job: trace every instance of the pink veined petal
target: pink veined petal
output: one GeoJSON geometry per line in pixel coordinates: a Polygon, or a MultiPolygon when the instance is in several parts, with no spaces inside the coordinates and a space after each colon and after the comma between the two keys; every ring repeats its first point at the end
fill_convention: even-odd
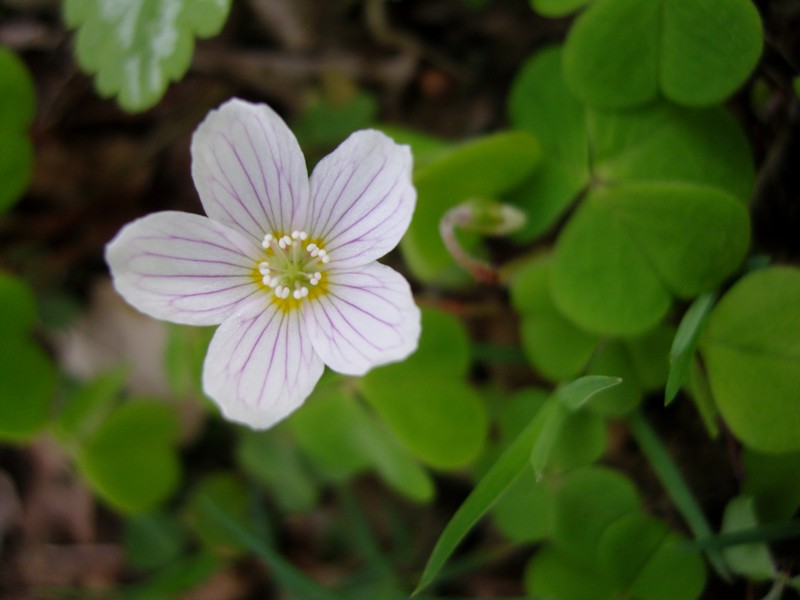
{"type": "Polygon", "coordinates": [[[192,141],[192,175],[206,213],[210,218],[234,228],[261,241],[265,233],[276,231],[287,233],[306,221],[309,192],[308,173],[303,155],[295,137],[280,117],[269,106],[252,104],[238,99],[232,99],[216,110],[211,111],[195,132],[192,141]]]}
{"type": "Polygon", "coordinates": [[[243,310],[221,324],[215,333],[209,346],[203,369],[203,386],[205,391],[219,406],[227,419],[242,423],[256,429],[268,428],[284,418],[299,407],[313,390],[325,367],[314,351],[302,325],[300,311],[282,312],[267,298],[247,303],[243,310]]]}
{"type": "Polygon", "coordinates": [[[115,288],[125,300],[142,312],[159,319],[194,325],[214,325],[220,323],[237,308],[241,301],[259,292],[251,274],[261,249],[239,233],[205,217],[188,213],[169,211],[150,215],[126,225],[106,247],[106,261],[110,267],[115,288]]]}
{"type": "Polygon", "coordinates": [[[412,183],[412,156],[408,147],[399,145],[379,131],[366,130],[353,133],[332,153],[319,162],[311,175],[311,205],[308,230],[312,237],[323,239],[327,251],[337,266],[348,268],[367,264],[384,255],[396,246],[409,226],[416,202],[416,191],[412,183]]]}
{"type": "Polygon", "coordinates": [[[355,269],[329,271],[328,293],[309,301],[306,322],[309,338],[318,355],[332,370],[351,375],[361,375],[375,366],[404,359],[417,348],[420,332],[420,312],[413,299],[409,285],[403,277],[392,269],[377,262],[355,269]]]}

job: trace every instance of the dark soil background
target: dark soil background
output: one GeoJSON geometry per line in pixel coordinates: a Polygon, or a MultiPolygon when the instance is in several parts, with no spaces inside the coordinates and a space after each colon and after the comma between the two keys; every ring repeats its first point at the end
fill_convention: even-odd
{"type": "MultiPolygon", "coordinates": [[[[290,121],[301,114],[329,76],[341,77],[374,96],[381,122],[409,127],[454,141],[504,128],[506,93],[521,63],[539,48],[563,39],[571,20],[541,18],[522,0],[235,0],[228,23],[219,37],[199,42],[190,72],[153,109],[131,116],[95,93],[92,80],[77,68],[72,53],[72,34],[63,27],[58,0],[0,0],[0,43],[20,53],[35,79],[39,104],[33,130],[37,164],[28,194],[11,213],[0,219],[0,267],[19,274],[33,285],[52,324],[65,323],[87,308],[94,284],[108,274],[102,258],[104,244],[128,221],[154,211],[168,209],[202,212],[190,176],[189,140],[195,126],[209,110],[233,95],[268,102],[290,121]]],[[[0,447],[0,598],[11,600],[42,598],[111,598],[88,588],[111,588],[133,577],[124,565],[119,520],[96,503],[74,474],[63,452],[45,439],[25,448],[0,447]]],[[[800,68],[800,3],[796,0],[758,0],[768,40],[761,63],[747,85],[729,103],[748,133],[761,172],[753,204],[755,248],[784,263],[800,259],[800,108],[791,83],[800,68]]],[[[736,488],[736,448],[724,440],[710,443],[688,402],[658,418],[658,426],[714,524],[736,488]]],[[[290,519],[280,525],[285,556],[321,581],[337,579],[337,572],[353,569],[352,557],[325,555],[320,537],[324,522],[338,518],[335,502],[328,502],[312,520],[290,519]]],[[[430,532],[416,562],[423,560],[436,536],[471,488],[459,478],[441,478],[434,509],[408,507],[368,479],[358,484],[359,500],[367,512],[376,504],[389,504],[430,532]]],[[[466,295],[440,299],[464,316],[477,340],[514,343],[515,327],[501,291],[481,288],[466,295]]],[[[500,551],[502,560],[468,573],[446,590],[465,598],[522,595],[519,579],[529,551],[500,551]]],[[[237,563],[185,598],[227,600],[273,597],[269,577],[253,560],[237,563]]],[[[614,429],[608,462],[632,474],[654,512],[681,528],[681,522],[621,426],[614,429]]],[[[531,379],[525,367],[476,365],[476,378],[518,383],[531,379]]],[[[711,582],[706,598],[757,598],[756,589],[730,588],[711,582]]],[[[796,545],[779,545],[778,558],[786,567],[800,567],[796,545]]],[[[484,526],[466,543],[505,546],[484,526]]],[[[192,458],[203,457],[207,444],[224,442],[224,435],[203,440],[192,458]]],[[[380,531],[380,512],[372,524],[380,531]]]]}

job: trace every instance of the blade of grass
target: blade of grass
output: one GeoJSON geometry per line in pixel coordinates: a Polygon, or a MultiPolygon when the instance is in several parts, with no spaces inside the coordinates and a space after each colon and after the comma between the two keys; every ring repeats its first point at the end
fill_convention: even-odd
{"type": "MultiPolygon", "coordinates": [[[[640,412],[635,412],[628,420],[629,427],[640,448],[672,500],[696,538],[708,538],[714,535],[710,526],[702,510],[680,472],[668,453],[666,449],[649,423],[640,412]]],[[[731,581],[732,577],[719,551],[713,548],[709,548],[705,552],[709,561],[719,576],[726,581],[731,581]]]]}
{"type": "Polygon", "coordinates": [[[683,317],[677,329],[670,352],[670,366],[667,383],[665,389],[665,405],[669,405],[673,401],[688,376],[690,365],[696,349],[699,337],[703,330],[717,299],[717,292],[708,292],[696,298],[683,317]]]}
{"type": "Polygon", "coordinates": [[[510,445],[479,482],[448,523],[439,538],[430,556],[416,589],[412,595],[416,596],[433,581],[448,559],[465,536],[478,521],[499,499],[529,464],[531,450],[548,419],[550,412],[555,405],[552,401],[543,407],[534,418],[510,445]]]}
{"type": "Polygon", "coordinates": [[[199,502],[203,510],[241,544],[263,560],[281,585],[305,600],[347,600],[346,598],[325,589],[309,578],[298,569],[285,560],[276,552],[257,537],[241,527],[238,523],[218,507],[216,503],[208,496],[203,496],[199,502]]]}

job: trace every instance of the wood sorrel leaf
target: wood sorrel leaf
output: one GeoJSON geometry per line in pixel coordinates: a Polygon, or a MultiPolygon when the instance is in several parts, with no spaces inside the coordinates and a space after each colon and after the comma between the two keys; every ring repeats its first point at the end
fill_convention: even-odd
{"type": "Polygon", "coordinates": [[[132,513],[150,510],[168,497],[178,484],[181,472],[175,449],[178,436],[178,422],[174,409],[161,402],[140,400],[126,403],[112,413],[81,450],[78,456],[78,464],[100,496],[112,506],[119,510],[132,513]]]}
{"type": "Polygon", "coordinates": [[[540,142],[544,151],[539,168],[532,172],[521,186],[510,194],[509,199],[525,211],[528,218],[517,238],[523,240],[529,240],[546,231],[570,205],[590,180],[588,151],[589,145],[585,108],[567,88],[561,75],[561,47],[550,47],[539,52],[525,63],[517,76],[508,97],[508,114],[514,127],[533,133],[540,142]]]}
{"type": "Polygon", "coordinates": [[[476,392],[464,379],[469,359],[467,334],[455,316],[429,309],[422,312],[422,333],[418,351],[405,361],[374,369],[359,381],[362,392],[376,411],[409,449],[426,463],[439,468],[451,468],[463,465],[475,458],[485,444],[488,422],[482,401],[476,392]]]}
{"type": "Polygon", "coordinates": [[[590,466],[572,471],[565,476],[554,497],[553,528],[553,540],[557,547],[589,565],[595,564],[601,536],[612,523],[625,514],[638,511],[640,507],[638,493],[632,483],[620,473],[605,467],[590,466]]]}
{"type": "Polygon", "coordinates": [[[609,526],[603,534],[598,549],[598,554],[603,573],[607,574],[626,594],[638,600],[694,600],[700,597],[706,580],[703,562],[699,554],[686,549],[686,540],[681,536],[669,530],[665,524],[659,520],[644,514],[633,513],[624,516],[609,526]]]}
{"type": "Polygon", "coordinates": [[[116,96],[121,107],[132,112],[144,110],[156,104],[163,95],[169,82],[180,79],[187,71],[192,57],[195,37],[210,37],[216,35],[225,23],[230,6],[230,0],[175,0],[168,2],[157,0],[131,0],[124,2],[107,2],[100,0],[67,0],[64,6],[64,17],[68,26],[77,29],[76,52],[78,61],[84,70],[96,76],[95,83],[100,94],[105,97],[116,96]]]}
{"type": "Polygon", "coordinates": [[[616,600],[620,597],[618,591],[610,580],[592,567],[585,564],[552,545],[546,545],[538,551],[527,565],[525,575],[525,586],[528,593],[537,598],[542,597],[560,600],[585,600],[590,597],[594,600],[616,600]]]}
{"type": "Polygon", "coordinates": [[[673,295],[686,298],[714,288],[738,267],[749,245],[749,218],[745,207],[734,197],[711,187],[672,183],[632,183],[598,190],[591,194],[561,234],[556,248],[552,279],[553,301],[563,313],[582,327],[596,333],[631,335],[643,332],[655,326],[668,311],[673,295]]]}
{"type": "Polygon", "coordinates": [[[12,52],[5,48],[0,48],[0,154],[4,158],[0,162],[0,214],[4,213],[24,193],[30,179],[33,162],[33,148],[27,131],[33,120],[35,108],[35,92],[33,82],[23,62],[12,52]]]}
{"type": "MultiPolygon", "coordinates": [[[[724,559],[733,572],[753,580],[758,581],[773,579],[777,573],[766,544],[755,542],[755,543],[735,545],[722,549],[724,559]]],[[[735,497],[728,502],[723,517],[721,529],[722,534],[731,533],[756,527],[759,523],[756,514],[755,502],[752,497],[743,495],[735,497]]]]}
{"type": "Polygon", "coordinates": [[[618,108],[639,106],[656,98],[660,93],[676,103],[694,106],[710,105],[722,101],[745,81],[760,56],[763,36],[758,12],[750,0],[703,1],[689,0],[658,0],[650,2],[635,0],[599,0],[586,10],[573,25],[566,42],[564,59],[565,79],[575,94],[589,105],[604,108],[618,108]]]}
{"type": "Polygon", "coordinates": [[[582,372],[590,358],[599,340],[597,335],[584,331],[560,313],[553,303],[550,294],[550,283],[551,261],[550,256],[527,261],[514,273],[510,285],[511,300],[514,307],[521,316],[520,330],[523,350],[527,359],[540,374],[554,382],[574,378],[582,372]]]}
{"type": "Polygon", "coordinates": [[[769,267],[751,273],[742,278],[720,301],[712,313],[700,346],[706,365],[713,395],[728,426],[748,446],[766,452],[788,452],[800,450],[800,414],[796,398],[800,383],[800,270],[789,267],[769,267]]]}
{"type": "Polygon", "coordinates": [[[55,390],[56,372],[50,359],[30,334],[36,322],[35,298],[31,290],[22,280],[10,275],[0,273],[0,337],[3,341],[0,345],[0,439],[21,442],[35,435],[47,422],[55,390]]]}

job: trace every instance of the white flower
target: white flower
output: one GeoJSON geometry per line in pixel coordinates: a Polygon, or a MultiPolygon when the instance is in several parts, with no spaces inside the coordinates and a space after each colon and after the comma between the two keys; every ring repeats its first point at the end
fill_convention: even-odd
{"type": "Polygon", "coordinates": [[[207,216],[167,211],[144,217],[124,227],[105,249],[116,290],[137,309],[156,318],[192,325],[218,325],[204,362],[203,383],[205,392],[218,404],[227,418],[258,428],[270,427],[300,406],[313,389],[325,366],[344,374],[361,375],[374,366],[403,359],[417,348],[421,319],[407,282],[397,272],[374,261],[395,247],[409,225],[417,196],[411,180],[412,162],[410,151],[376,130],[357,131],[317,165],[309,179],[302,151],[288,127],[271,108],[234,99],[210,113],[192,137],[192,175],[207,216]]]}

